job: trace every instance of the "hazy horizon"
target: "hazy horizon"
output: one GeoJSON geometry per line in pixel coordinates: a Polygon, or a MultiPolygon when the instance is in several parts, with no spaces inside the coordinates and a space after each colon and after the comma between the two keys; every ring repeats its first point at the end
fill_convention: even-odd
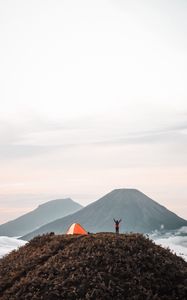
{"type": "Polygon", "coordinates": [[[187,71],[187,2],[183,0],[125,0],[66,1],[52,0],[48,1],[40,0],[0,0],[0,77],[1,81],[0,100],[0,224],[33,209],[47,200],[69,197],[83,205],[98,199],[115,188],[136,188],[182,217],[187,219],[187,93],[186,85],[187,71]]]}

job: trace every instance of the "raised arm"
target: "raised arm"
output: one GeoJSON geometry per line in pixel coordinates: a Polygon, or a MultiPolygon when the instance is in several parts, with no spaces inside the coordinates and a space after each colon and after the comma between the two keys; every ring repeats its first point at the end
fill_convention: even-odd
{"type": "Polygon", "coordinates": [[[119,223],[122,221],[120,218],[119,223]]]}

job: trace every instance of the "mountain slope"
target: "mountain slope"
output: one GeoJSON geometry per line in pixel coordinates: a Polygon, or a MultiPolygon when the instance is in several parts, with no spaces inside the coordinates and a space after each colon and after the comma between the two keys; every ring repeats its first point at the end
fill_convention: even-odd
{"type": "Polygon", "coordinates": [[[41,226],[62,217],[66,216],[75,212],[82,208],[82,206],[71,199],[69,198],[65,198],[67,199],[60,199],[49,201],[41,205],[40,205],[34,210],[24,215],[23,215],[16,219],[1,225],[0,226],[0,236],[19,236],[24,235],[31,231],[32,231],[41,226]]]}
{"type": "Polygon", "coordinates": [[[68,226],[75,222],[81,223],[81,224],[88,232],[94,232],[113,231],[114,229],[113,218],[118,219],[122,219],[120,230],[122,232],[150,232],[156,229],[160,229],[161,225],[164,225],[165,229],[175,229],[183,226],[187,226],[187,222],[148,197],[139,191],[134,189],[118,189],[111,192],[100,199],[77,212],[73,214],[50,223],[27,235],[22,238],[27,240],[39,234],[50,232],[62,233],[66,232],[68,226]]]}
{"type": "Polygon", "coordinates": [[[49,300],[54,299],[58,300],[63,299],[125,299],[129,300],[134,299],[141,299],[182,300],[186,299],[187,262],[173,254],[168,250],[156,245],[151,241],[140,234],[120,234],[117,236],[111,233],[103,233],[101,234],[93,234],[85,236],[45,235],[41,237],[37,237],[24,246],[0,260],[0,299],[4,300],[17,299],[23,300],[42,299],[49,300]]]}

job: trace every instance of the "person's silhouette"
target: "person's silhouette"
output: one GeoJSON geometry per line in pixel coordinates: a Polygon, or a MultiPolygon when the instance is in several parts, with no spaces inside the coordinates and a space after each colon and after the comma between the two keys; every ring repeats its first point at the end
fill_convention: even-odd
{"type": "Polygon", "coordinates": [[[121,221],[121,220],[122,219],[118,220],[113,219],[115,223],[115,228],[116,234],[119,234],[119,225],[121,221]]]}

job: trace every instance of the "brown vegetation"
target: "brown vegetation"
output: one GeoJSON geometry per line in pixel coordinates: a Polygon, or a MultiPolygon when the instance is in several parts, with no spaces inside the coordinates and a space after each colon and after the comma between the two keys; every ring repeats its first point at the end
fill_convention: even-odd
{"type": "Polygon", "coordinates": [[[179,299],[183,300],[187,299],[187,263],[182,259],[173,254],[168,250],[156,245],[151,241],[145,237],[139,234],[121,234],[117,236],[111,233],[102,233],[86,236],[74,236],[56,235],[50,234],[35,238],[26,245],[17,251],[14,251],[0,260],[0,299],[8,300],[15,299],[43,299],[47,300],[64,299],[127,299],[131,300],[136,299],[148,299],[152,300],[161,299],[170,300],[179,299]]]}

